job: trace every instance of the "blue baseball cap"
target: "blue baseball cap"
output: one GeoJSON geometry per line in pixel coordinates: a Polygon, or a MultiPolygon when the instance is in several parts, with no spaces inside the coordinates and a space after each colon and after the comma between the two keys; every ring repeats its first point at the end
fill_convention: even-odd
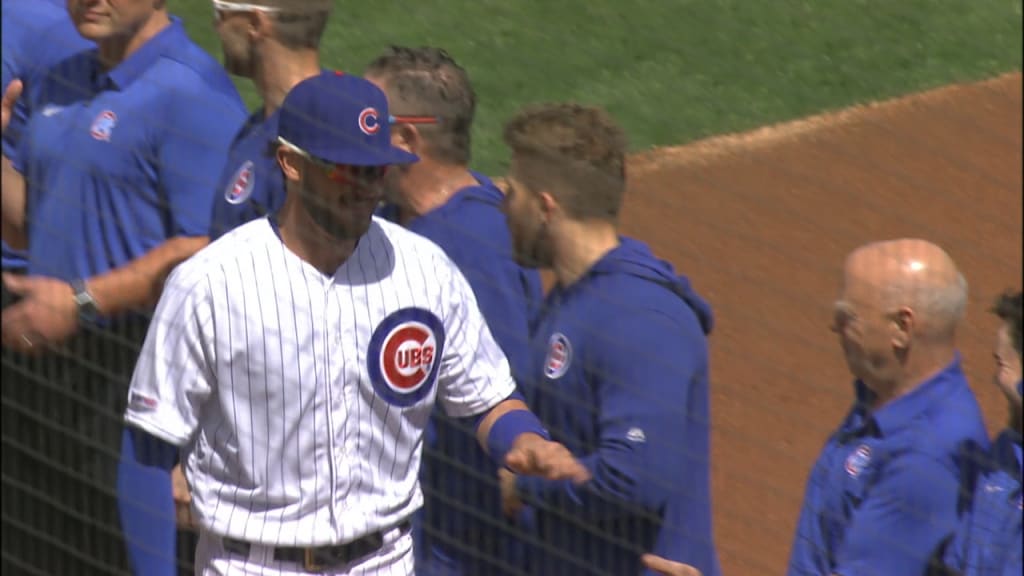
{"type": "Polygon", "coordinates": [[[278,136],[286,144],[296,147],[314,157],[331,163],[354,166],[376,166],[415,163],[419,156],[391,146],[389,112],[386,96],[378,87],[363,78],[339,72],[326,71],[304,80],[295,86],[286,96],[279,113],[278,136]]]}

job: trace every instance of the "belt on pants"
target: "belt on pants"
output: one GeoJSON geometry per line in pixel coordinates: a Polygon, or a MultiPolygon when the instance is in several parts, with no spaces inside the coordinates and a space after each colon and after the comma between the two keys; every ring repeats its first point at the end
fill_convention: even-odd
{"type": "MultiPolygon", "coordinates": [[[[301,564],[306,572],[313,573],[344,565],[373,554],[383,547],[385,534],[391,529],[386,529],[369,534],[351,542],[344,544],[304,548],[300,547],[272,547],[274,561],[301,564]]],[[[253,544],[247,542],[226,537],[222,539],[224,549],[229,552],[245,556],[249,555],[253,544]]],[[[411,521],[407,519],[396,525],[403,536],[411,530],[411,521]]]]}

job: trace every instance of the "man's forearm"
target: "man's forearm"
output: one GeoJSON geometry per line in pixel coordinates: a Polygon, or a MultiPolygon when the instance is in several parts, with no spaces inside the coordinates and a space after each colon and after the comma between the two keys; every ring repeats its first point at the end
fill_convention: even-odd
{"type": "Polygon", "coordinates": [[[26,187],[24,178],[15,168],[7,156],[2,156],[2,165],[2,239],[13,249],[24,249],[27,245],[25,225],[26,187]]]}
{"type": "Polygon", "coordinates": [[[87,280],[87,288],[96,302],[102,316],[111,316],[135,309],[152,307],[158,301],[166,279],[175,266],[187,259],[207,245],[209,241],[207,237],[175,237],[158,246],[143,256],[105,274],[93,277],[87,280]]]}

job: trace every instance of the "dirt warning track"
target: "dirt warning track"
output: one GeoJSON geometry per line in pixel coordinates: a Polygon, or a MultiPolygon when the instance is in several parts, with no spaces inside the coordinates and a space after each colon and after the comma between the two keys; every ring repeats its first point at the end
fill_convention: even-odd
{"type": "Polygon", "coordinates": [[[649,242],[659,256],[673,262],[714,305],[718,322],[712,341],[713,480],[716,536],[727,576],[783,574],[807,473],[816,454],[851,402],[850,380],[836,342],[828,328],[844,255],[857,246],[874,240],[918,236],[941,244],[958,261],[971,286],[971,300],[966,327],[961,336],[964,362],[993,431],[1004,424],[1005,410],[991,383],[991,350],[996,322],[986,309],[1004,288],[1020,288],[1022,269],[1022,79],[1019,73],[976,84],[950,87],[889,102],[869,105],[739,135],[720,137],[677,148],[655,150],[636,156],[630,164],[631,186],[624,215],[624,232],[649,242]]]}

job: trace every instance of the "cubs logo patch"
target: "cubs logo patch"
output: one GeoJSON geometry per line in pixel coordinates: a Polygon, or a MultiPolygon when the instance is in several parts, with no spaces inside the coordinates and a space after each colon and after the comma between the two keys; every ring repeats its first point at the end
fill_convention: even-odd
{"type": "Polygon", "coordinates": [[[544,375],[550,379],[557,379],[564,375],[570,366],[572,359],[572,350],[571,343],[565,335],[557,331],[550,337],[548,345],[548,350],[544,366],[544,375]]]}
{"type": "Polygon", "coordinates": [[[856,478],[867,466],[870,462],[871,456],[871,450],[869,446],[862,444],[855,449],[847,458],[844,466],[847,473],[852,477],[856,478]]]}
{"type": "Polygon", "coordinates": [[[375,392],[390,404],[403,407],[413,405],[426,397],[436,381],[444,348],[444,327],[440,320],[430,311],[418,308],[406,308],[393,313],[382,321],[374,331],[368,347],[368,370],[375,392]]]}
{"type": "Polygon", "coordinates": [[[374,135],[380,130],[379,115],[377,110],[371,107],[367,107],[360,112],[358,119],[358,124],[361,131],[367,135],[374,135]]]}
{"type": "Polygon", "coordinates": [[[245,201],[253,192],[255,181],[255,171],[253,161],[246,161],[236,172],[229,182],[224,193],[226,201],[232,204],[239,204],[245,201]]]}
{"type": "Polygon", "coordinates": [[[117,116],[112,110],[103,110],[94,120],[90,128],[90,133],[93,138],[100,141],[110,141],[112,132],[117,122],[117,116]]]}

